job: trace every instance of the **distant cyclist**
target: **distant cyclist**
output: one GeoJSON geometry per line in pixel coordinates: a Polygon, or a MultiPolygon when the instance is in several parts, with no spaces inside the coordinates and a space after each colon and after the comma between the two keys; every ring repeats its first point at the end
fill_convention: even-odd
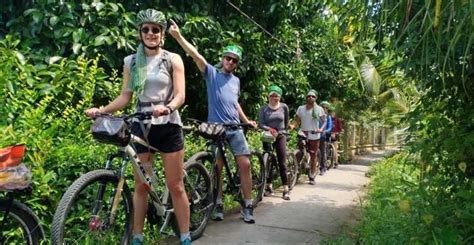
{"type": "MultiPolygon", "coordinates": [[[[242,58],[242,47],[235,45],[230,45],[223,48],[219,69],[207,63],[206,59],[198,52],[196,48],[185,39],[181,34],[178,27],[175,22],[171,20],[171,24],[170,32],[182,48],[192,57],[205,79],[207,87],[208,103],[208,121],[211,122],[228,124],[251,123],[255,128],[257,123],[249,120],[243,111],[238,101],[240,94],[240,79],[233,74],[242,58]]],[[[242,211],[242,216],[245,223],[254,223],[252,200],[251,192],[252,184],[250,162],[250,151],[244,134],[242,129],[234,129],[228,128],[225,133],[227,140],[239,166],[241,186],[243,192],[244,200],[242,211]]],[[[221,176],[214,217],[215,220],[223,220],[222,181],[222,174],[218,175],[221,176]]],[[[223,162],[222,156],[218,156],[217,164],[219,172],[222,172],[223,162]]]]}
{"type": "Polygon", "coordinates": [[[332,143],[334,147],[334,164],[335,162],[334,168],[337,168],[338,164],[339,164],[338,159],[338,144],[339,136],[343,131],[343,124],[341,119],[336,116],[336,112],[334,107],[330,107],[330,112],[333,124],[332,131],[331,130],[332,143]]]}
{"type": "MultiPolygon", "coordinates": [[[[148,9],[137,13],[137,24],[140,41],[136,54],[128,55],[124,60],[124,82],[120,95],[105,107],[87,109],[86,114],[93,117],[98,113],[112,113],[125,107],[132,99],[133,93],[137,93],[137,111],[154,112],[149,126],[139,122],[133,122],[132,129],[134,134],[147,140],[151,146],[159,150],[164,168],[166,183],[171,194],[174,211],[180,228],[182,244],[191,244],[189,229],[190,212],[188,199],[184,188],[183,179],[184,153],[184,143],[181,118],[177,109],[185,102],[185,82],[183,61],[180,56],[163,49],[166,28],[167,22],[163,13],[153,9],[148,9]],[[143,132],[143,127],[150,127],[147,136],[143,132]]],[[[143,244],[143,237],[144,221],[147,210],[148,191],[135,172],[135,189],[133,199],[133,237],[132,244],[143,244]]],[[[155,151],[139,144],[134,144],[139,159],[147,172],[151,174],[155,151]]]]}
{"type": "MultiPolygon", "coordinates": [[[[270,87],[268,94],[269,103],[260,109],[259,118],[259,127],[270,132],[277,139],[273,142],[273,146],[276,151],[281,179],[284,190],[282,198],[285,200],[290,200],[288,183],[286,161],[287,149],[286,145],[287,141],[287,135],[278,133],[284,131],[288,128],[289,114],[288,106],[285,103],[279,102],[282,95],[282,89],[275,85],[270,87]]],[[[272,177],[273,171],[270,171],[270,176],[267,176],[267,181],[265,191],[265,196],[271,195],[273,191],[272,185],[273,175],[272,177]]],[[[262,143],[265,150],[270,148],[269,143],[262,143]]]]}
{"type": "MultiPolygon", "coordinates": [[[[332,128],[332,121],[331,117],[328,113],[328,108],[330,107],[330,103],[326,101],[324,101],[320,103],[320,104],[324,111],[326,115],[326,126],[324,131],[325,132],[321,134],[321,138],[319,147],[321,156],[320,175],[324,175],[327,169],[326,168],[326,143],[327,145],[326,139],[331,136],[330,135],[332,128]]],[[[323,124],[322,120],[320,120],[320,124],[323,124]]]]}
{"type": "Polygon", "coordinates": [[[316,153],[319,148],[321,133],[323,133],[326,126],[326,118],[324,110],[316,103],[317,96],[317,92],[311,88],[306,96],[306,103],[298,108],[296,114],[296,125],[292,125],[292,127],[297,127],[295,126],[300,125],[300,132],[306,135],[309,149],[310,159],[310,165],[309,184],[313,185],[315,184],[316,162],[316,153]],[[323,122],[320,126],[320,119],[323,122]]]}

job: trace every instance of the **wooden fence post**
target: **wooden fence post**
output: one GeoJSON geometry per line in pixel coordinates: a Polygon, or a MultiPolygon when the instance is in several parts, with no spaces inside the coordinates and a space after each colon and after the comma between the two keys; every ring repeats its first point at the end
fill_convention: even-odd
{"type": "Polygon", "coordinates": [[[380,149],[385,150],[386,138],[385,133],[386,129],[387,128],[383,127],[381,129],[381,140],[380,149]]]}
{"type": "Polygon", "coordinates": [[[355,123],[351,123],[351,142],[350,146],[353,147],[354,147],[354,149],[350,149],[351,158],[352,160],[355,156],[356,152],[355,146],[356,148],[356,135],[357,133],[356,128],[357,130],[355,123]]]}
{"type": "Polygon", "coordinates": [[[372,125],[371,128],[371,142],[372,146],[371,148],[372,150],[376,150],[375,147],[376,147],[375,132],[375,125],[372,125]]]}

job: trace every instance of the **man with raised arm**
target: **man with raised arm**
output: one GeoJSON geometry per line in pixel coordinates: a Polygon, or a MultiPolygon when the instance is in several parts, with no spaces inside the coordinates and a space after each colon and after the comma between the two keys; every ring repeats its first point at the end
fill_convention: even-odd
{"type": "MultiPolygon", "coordinates": [[[[242,57],[242,47],[235,45],[231,45],[224,47],[222,54],[220,70],[213,66],[207,63],[206,59],[199,53],[195,47],[191,44],[182,36],[176,23],[171,19],[170,34],[174,37],[181,47],[191,56],[201,72],[202,72],[206,82],[208,98],[208,122],[229,124],[250,123],[256,128],[256,122],[248,120],[238,101],[240,93],[240,79],[236,76],[233,73],[242,57]]],[[[250,152],[245,136],[242,129],[226,129],[226,138],[239,166],[241,186],[244,198],[242,210],[242,217],[246,223],[254,223],[251,189],[252,185],[250,162],[249,156],[250,152]]],[[[222,183],[222,178],[221,176],[214,217],[215,220],[223,220],[222,183]]],[[[222,171],[223,161],[222,156],[217,156],[217,162],[219,173],[222,171]]]]}

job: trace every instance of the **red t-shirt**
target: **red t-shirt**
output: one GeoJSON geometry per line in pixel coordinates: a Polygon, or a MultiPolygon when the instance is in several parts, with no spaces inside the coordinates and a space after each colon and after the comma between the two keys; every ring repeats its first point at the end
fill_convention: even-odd
{"type": "Polygon", "coordinates": [[[342,130],[342,121],[340,119],[336,117],[332,117],[332,125],[333,123],[332,132],[335,133],[340,133],[342,130]]]}

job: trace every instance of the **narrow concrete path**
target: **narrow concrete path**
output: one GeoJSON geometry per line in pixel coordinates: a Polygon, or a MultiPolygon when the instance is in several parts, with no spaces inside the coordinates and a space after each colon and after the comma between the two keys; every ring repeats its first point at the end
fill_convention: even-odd
{"type": "Polygon", "coordinates": [[[341,233],[341,229],[345,223],[353,223],[354,215],[354,209],[358,206],[360,198],[363,193],[362,187],[370,180],[364,176],[370,162],[381,158],[394,151],[376,151],[359,157],[350,164],[340,166],[327,172],[325,176],[318,176],[314,186],[308,184],[306,178],[298,183],[291,193],[291,201],[286,201],[281,198],[281,190],[277,190],[273,197],[264,197],[262,202],[255,208],[254,213],[256,224],[245,224],[241,219],[240,212],[226,213],[224,221],[219,222],[211,221],[205,231],[204,235],[193,243],[197,245],[204,244],[319,244],[322,240],[341,233]]]}

